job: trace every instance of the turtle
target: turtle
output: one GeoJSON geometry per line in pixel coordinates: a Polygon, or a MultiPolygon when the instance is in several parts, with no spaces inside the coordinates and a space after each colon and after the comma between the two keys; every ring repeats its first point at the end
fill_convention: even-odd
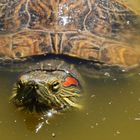
{"type": "Polygon", "coordinates": [[[17,108],[27,110],[30,112],[45,113],[51,110],[58,112],[66,110],[70,108],[82,108],[79,102],[84,85],[84,81],[79,71],[79,69],[83,70],[84,74],[91,76],[112,74],[116,74],[118,75],[132,70],[139,66],[140,54],[140,50],[139,46],[133,43],[133,37],[138,37],[137,28],[139,15],[124,2],[120,0],[46,0],[0,0],[0,70],[18,71],[20,73],[14,85],[11,100],[17,108]]]}

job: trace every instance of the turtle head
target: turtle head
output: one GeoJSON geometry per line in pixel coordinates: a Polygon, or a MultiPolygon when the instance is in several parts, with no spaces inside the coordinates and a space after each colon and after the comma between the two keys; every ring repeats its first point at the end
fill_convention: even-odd
{"type": "Polygon", "coordinates": [[[67,71],[63,70],[43,70],[39,69],[41,70],[34,70],[27,72],[20,76],[15,85],[13,89],[13,94],[11,98],[13,102],[18,108],[27,110],[31,112],[35,111],[40,113],[41,112],[46,112],[50,110],[54,110],[58,111],[59,110],[63,110],[69,108],[70,106],[79,108],[80,106],[77,101],[78,97],[80,97],[80,90],[81,92],[80,84],[79,80],[74,75],[67,71]]]}

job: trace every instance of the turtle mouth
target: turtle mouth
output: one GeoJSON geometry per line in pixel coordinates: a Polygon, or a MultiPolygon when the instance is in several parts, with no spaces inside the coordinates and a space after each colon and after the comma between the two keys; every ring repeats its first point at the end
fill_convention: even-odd
{"type": "Polygon", "coordinates": [[[46,95],[47,92],[46,91],[42,91],[40,90],[39,86],[42,86],[37,84],[33,81],[31,83],[31,81],[25,84],[21,84],[21,82],[16,83],[13,89],[13,94],[11,98],[11,99],[18,109],[23,110],[25,110],[31,112],[35,111],[38,112],[43,112],[49,110],[50,108],[48,104],[48,100],[45,100],[42,96],[43,93],[45,92],[46,95]]]}
{"type": "Polygon", "coordinates": [[[78,95],[79,90],[73,89],[63,89],[63,88],[57,93],[52,93],[48,88],[45,83],[38,83],[34,81],[30,81],[25,83],[23,83],[20,81],[18,81],[15,85],[13,89],[13,94],[11,98],[12,101],[16,106],[19,110],[25,110],[30,112],[34,112],[41,113],[46,114],[44,113],[51,111],[49,110],[54,110],[59,111],[68,109],[71,106],[79,108],[81,106],[76,103],[77,97],[80,97],[79,93],[78,95]]]}

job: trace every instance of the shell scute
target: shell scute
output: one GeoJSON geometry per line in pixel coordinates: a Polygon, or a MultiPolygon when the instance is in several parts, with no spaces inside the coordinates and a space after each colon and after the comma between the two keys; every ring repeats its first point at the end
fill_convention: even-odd
{"type": "Polygon", "coordinates": [[[120,0],[60,0],[43,0],[45,1],[37,0],[2,0],[0,3],[0,58],[7,59],[5,58],[17,59],[15,58],[21,59],[30,56],[48,54],[62,54],[82,59],[101,62],[108,65],[115,65],[128,67],[139,63],[140,55],[140,51],[139,47],[134,45],[130,45],[126,40],[131,40],[131,36],[135,36],[135,30],[136,20],[138,16],[135,12],[128,7],[120,0]],[[134,58],[130,60],[131,56],[134,58]]]}

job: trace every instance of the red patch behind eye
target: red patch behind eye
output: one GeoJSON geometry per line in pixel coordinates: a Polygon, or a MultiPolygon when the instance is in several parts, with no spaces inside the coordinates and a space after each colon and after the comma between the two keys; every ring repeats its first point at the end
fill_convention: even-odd
{"type": "Polygon", "coordinates": [[[71,77],[67,77],[63,83],[63,86],[67,87],[73,85],[78,86],[78,82],[75,78],[71,77]]]}

